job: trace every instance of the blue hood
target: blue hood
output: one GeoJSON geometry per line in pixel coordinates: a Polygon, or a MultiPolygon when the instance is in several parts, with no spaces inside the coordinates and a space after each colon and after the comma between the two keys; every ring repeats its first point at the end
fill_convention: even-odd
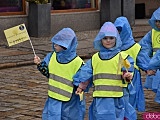
{"type": "Polygon", "coordinates": [[[113,23],[109,22],[105,22],[101,28],[99,32],[94,40],[94,48],[100,51],[100,54],[101,58],[106,59],[108,59],[112,57],[119,52],[122,44],[119,34],[116,28],[113,23]],[[106,36],[111,36],[116,37],[116,45],[112,48],[108,49],[104,48],[101,42],[101,40],[106,36]]]}
{"type": "Polygon", "coordinates": [[[126,17],[119,17],[115,20],[114,24],[116,27],[116,28],[121,30],[120,35],[120,37],[122,41],[122,48],[125,49],[129,48],[131,46],[135,43],[134,39],[132,35],[132,31],[129,23],[126,17]]]}
{"type": "MultiPolygon", "coordinates": [[[[66,48],[67,49],[57,53],[57,57],[58,61],[62,63],[66,63],[70,61],[74,58],[76,57],[76,49],[78,44],[77,39],[77,38],[74,31],[70,28],[64,28],[56,34],[51,40],[52,44],[52,46],[54,46],[54,44],[57,44],[66,48]]],[[[53,51],[55,51],[54,47],[53,47],[53,51]]]]}
{"type": "Polygon", "coordinates": [[[160,7],[155,11],[153,13],[151,19],[149,19],[149,23],[152,28],[156,30],[160,31],[160,29],[157,28],[155,24],[155,20],[160,20],[160,7]]]}

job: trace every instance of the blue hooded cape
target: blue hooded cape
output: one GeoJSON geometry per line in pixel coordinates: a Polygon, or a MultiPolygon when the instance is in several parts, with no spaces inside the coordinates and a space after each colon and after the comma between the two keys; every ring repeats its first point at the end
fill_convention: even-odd
{"type": "MultiPolygon", "coordinates": [[[[134,72],[134,76],[132,80],[134,87],[130,84],[129,83],[129,87],[128,85],[130,95],[129,100],[132,106],[135,106],[133,107],[139,110],[137,111],[145,111],[145,101],[143,88],[141,78],[140,70],[135,68],[134,72]]],[[[115,20],[114,24],[116,27],[120,32],[120,37],[122,41],[122,45],[121,50],[124,51],[125,51],[131,48],[134,45],[139,43],[136,43],[132,35],[132,31],[129,23],[127,19],[128,18],[121,16],[123,17],[119,17],[115,20]]],[[[149,58],[143,50],[141,49],[138,54],[135,62],[137,66],[143,70],[147,70],[147,65],[149,61],[149,58]]],[[[131,56],[135,53],[127,53],[131,56]]],[[[135,51],[137,51],[136,48],[135,51]]]]}
{"type": "MultiPolygon", "coordinates": [[[[90,105],[89,110],[89,120],[123,120],[125,116],[129,120],[136,120],[136,112],[134,108],[130,105],[128,98],[128,93],[126,89],[124,89],[124,96],[120,98],[93,98],[92,104],[90,105]]],[[[122,43],[118,32],[116,28],[113,23],[109,22],[105,22],[101,28],[99,32],[94,40],[93,45],[94,43],[94,48],[99,51],[99,54],[101,58],[106,60],[111,58],[121,51],[121,47],[122,43]],[[109,49],[104,48],[101,42],[101,40],[106,36],[111,36],[116,38],[116,43],[114,47],[109,49]]],[[[93,71],[91,63],[91,59],[89,60],[88,60],[84,66],[83,65],[74,77],[73,76],[74,82],[74,84],[78,86],[81,82],[84,82],[90,79],[90,83],[94,82],[92,81],[93,71]]],[[[130,57],[128,57],[128,59],[132,65],[133,67],[134,62],[132,58],[130,57]]],[[[133,69],[134,68],[129,69],[132,71],[133,69]]]]}
{"type": "MultiPolygon", "coordinates": [[[[146,78],[144,86],[145,88],[150,89],[154,92],[156,93],[155,101],[159,103],[160,103],[160,89],[159,91],[160,87],[160,71],[158,70],[157,69],[156,75],[148,76],[146,78]]],[[[139,43],[142,47],[146,53],[151,59],[153,56],[152,40],[152,31],[150,30],[140,41],[139,43]]],[[[157,20],[160,20],[160,6],[158,9],[153,12],[152,16],[149,20],[149,24],[152,28],[153,29],[157,31],[160,31],[160,29],[157,28],[155,24],[156,19],[157,20]]],[[[154,67],[153,63],[151,66],[151,63],[148,67],[148,69],[153,69],[154,67]]],[[[154,63],[155,63],[153,59],[152,61],[154,63]]]]}
{"type": "MultiPolygon", "coordinates": [[[[85,112],[85,99],[81,101],[80,100],[79,96],[75,94],[76,87],[74,87],[73,93],[71,98],[69,101],[65,102],[61,101],[48,97],[45,104],[42,115],[42,120],[84,120],[85,112]]],[[[69,62],[77,56],[76,52],[77,44],[78,46],[77,39],[77,38],[74,32],[71,28],[64,28],[61,30],[51,39],[52,45],[57,44],[61,46],[66,48],[66,49],[56,53],[57,61],[60,63],[67,63],[69,62]]],[[[52,54],[55,50],[53,46],[53,52],[48,54],[47,55],[42,62],[41,67],[47,68],[52,54]]]]}

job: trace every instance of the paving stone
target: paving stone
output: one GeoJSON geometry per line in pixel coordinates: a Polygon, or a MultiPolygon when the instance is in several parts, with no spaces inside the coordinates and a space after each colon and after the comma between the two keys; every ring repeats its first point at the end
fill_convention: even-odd
{"type": "Polygon", "coordinates": [[[14,108],[11,108],[7,107],[9,108],[4,107],[0,107],[0,112],[11,111],[9,110],[14,110],[14,108]]]}
{"type": "Polygon", "coordinates": [[[7,116],[10,118],[14,118],[14,119],[25,116],[23,115],[19,115],[21,114],[17,115],[7,116]]]}

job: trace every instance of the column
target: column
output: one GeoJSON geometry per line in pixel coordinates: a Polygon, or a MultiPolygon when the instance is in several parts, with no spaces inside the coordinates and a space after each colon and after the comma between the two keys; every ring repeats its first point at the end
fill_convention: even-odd
{"type": "Polygon", "coordinates": [[[117,17],[121,16],[122,12],[121,14],[121,0],[101,0],[100,11],[100,25],[102,26],[104,23],[105,22],[109,21],[114,22],[117,17]]]}

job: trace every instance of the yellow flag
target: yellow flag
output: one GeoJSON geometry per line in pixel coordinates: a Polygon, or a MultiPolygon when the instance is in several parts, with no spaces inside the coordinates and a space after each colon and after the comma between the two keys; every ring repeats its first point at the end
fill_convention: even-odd
{"type": "Polygon", "coordinates": [[[84,92],[82,91],[83,92],[79,93],[80,101],[84,100],[83,99],[83,96],[84,92]]]}
{"type": "Polygon", "coordinates": [[[117,73],[118,75],[118,73],[122,67],[126,67],[125,68],[128,73],[128,70],[131,66],[129,61],[127,59],[123,59],[122,55],[121,54],[120,52],[119,57],[118,68],[117,73]]]}
{"type": "Polygon", "coordinates": [[[119,57],[118,64],[117,74],[120,72],[123,65],[123,59],[121,53],[119,53],[119,57]]]}
{"type": "Polygon", "coordinates": [[[10,46],[23,42],[30,39],[26,28],[25,25],[26,24],[21,24],[19,25],[14,27],[4,30],[4,33],[6,37],[9,47],[10,46]]]}
{"type": "Polygon", "coordinates": [[[123,58],[123,66],[128,69],[128,68],[132,67],[131,66],[128,60],[126,59],[124,60],[123,58]]]}

